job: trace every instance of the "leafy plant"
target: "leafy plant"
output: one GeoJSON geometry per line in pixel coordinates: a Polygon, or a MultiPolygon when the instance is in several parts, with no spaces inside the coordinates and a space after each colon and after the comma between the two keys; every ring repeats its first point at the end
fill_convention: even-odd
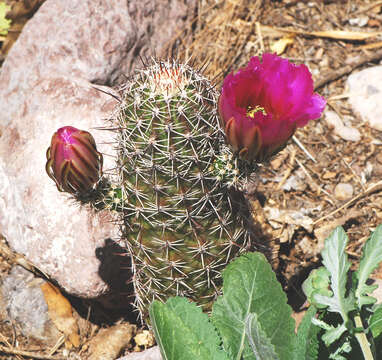
{"type": "Polygon", "coordinates": [[[164,360],[192,359],[199,360],[285,360],[358,359],[375,360],[382,357],[382,305],[375,305],[376,300],[369,295],[376,287],[368,284],[368,278],[382,260],[382,226],[379,226],[367,242],[357,271],[350,273],[350,263],[345,251],[348,239],[342,227],[336,228],[326,241],[322,254],[323,267],[312,271],[302,286],[310,305],[296,333],[294,320],[291,316],[292,310],[287,303],[287,298],[270,266],[263,255],[259,253],[248,253],[239,257],[228,265],[223,272],[223,294],[213,304],[211,316],[206,315],[197,305],[182,297],[172,297],[165,303],[155,301],[151,304],[149,312],[152,326],[164,360]]]}

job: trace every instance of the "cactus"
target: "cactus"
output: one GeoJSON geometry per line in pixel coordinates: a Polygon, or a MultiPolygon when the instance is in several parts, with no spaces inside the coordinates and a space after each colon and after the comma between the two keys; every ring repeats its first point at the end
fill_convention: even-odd
{"type": "Polygon", "coordinates": [[[63,191],[81,196],[82,194],[92,192],[96,184],[99,180],[101,176],[103,159],[102,154],[97,151],[94,139],[89,132],[69,126],[66,126],[61,128],[53,135],[50,146],[47,151],[47,157],[46,170],[49,176],[54,180],[59,191],[63,191]]]}
{"type": "Polygon", "coordinates": [[[250,245],[250,236],[244,223],[245,208],[241,198],[234,190],[240,183],[240,166],[224,143],[224,135],[219,124],[216,105],[218,94],[207,79],[187,65],[181,65],[174,62],[155,62],[151,66],[138,72],[122,89],[122,100],[117,115],[118,126],[117,135],[118,149],[119,187],[123,193],[123,236],[132,258],[137,307],[145,318],[148,306],[153,299],[164,300],[171,295],[183,295],[195,300],[207,310],[219,292],[221,280],[221,271],[233,256],[250,245]]]}
{"type": "MultiPolygon", "coordinates": [[[[297,128],[320,116],[325,105],[325,100],[313,92],[313,82],[307,67],[296,66],[274,55],[264,54],[262,64],[257,57],[252,58],[247,67],[227,76],[217,106],[218,93],[207,79],[188,65],[182,65],[172,61],[153,61],[152,65],[140,70],[120,89],[121,95],[120,103],[112,119],[116,137],[118,156],[114,184],[101,175],[102,159],[96,149],[93,137],[81,136],[81,142],[73,144],[72,149],[92,149],[84,163],[91,166],[76,168],[79,159],[75,150],[62,159],[59,151],[55,151],[57,139],[52,139],[52,151],[48,151],[47,171],[60,189],[70,192],[82,203],[91,203],[95,209],[111,209],[120,215],[122,240],[131,255],[136,305],[143,319],[147,318],[148,306],[154,299],[164,300],[173,295],[183,295],[195,301],[208,311],[221,286],[221,272],[227,263],[240,252],[253,248],[255,244],[248,207],[241,191],[247,179],[255,170],[255,163],[267,160],[283,147],[297,128]],[[70,161],[71,168],[62,167],[62,160],[70,161]],[[217,114],[219,106],[220,122],[217,114]]],[[[261,250],[269,250],[266,243],[261,250]]]]}

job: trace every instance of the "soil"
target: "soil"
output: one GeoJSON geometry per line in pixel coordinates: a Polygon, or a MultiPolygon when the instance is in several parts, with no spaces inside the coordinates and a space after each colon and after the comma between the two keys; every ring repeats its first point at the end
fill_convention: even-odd
{"type": "MultiPolygon", "coordinates": [[[[346,92],[346,79],[352,72],[378,64],[382,58],[382,43],[376,36],[360,41],[355,32],[372,33],[380,31],[382,23],[382,1],[353,0],[321,1],[220,0],[200,0],[198,13],[190,24],[175,35],[162,57],[174,56],[182,61],[186,59],[205,72],[220,87],[224,76],[231,71],[246,65],[250,57],[274,50],[275,42],[281,39],[288,44],[281,55],[294,62],[306,64],[312,72],[317,91],[327,99],[327,109],[336,112],[341,118],[346,117],[361,134],[361,140],[356,142],[347,141],[337,136],[324,120],[313,121],[296,132],[294,140],[270,162],[260,167],[255,187],[248,197],[258,211],[256,220],[260,232],[272,234],[266,238],[277,274],[289,296],[289,301],[297,314],[305,300],[300,288],[310,270],[320,265],[320,252],[326,235],[338,225],[343,226],[349,237],[347,252],[354,265],[359,262],[362,246],[376,226],[382,222],[382,187],[379,182],[382,171],[382,158],[375,143],[382,140],[382,133],[371,128],[351,109],[346,92]],[[338,183],[347,183],[353,187],[353,195],[347,200],[339,200],[333,192],[338,183]],[[290,221],[291,210],[302,213],[304,208],[307,224],[290,221]],[[302,183],[288,189],[285,185],[289,181],[305,177],[302,183]],[[348,39],[338,37],[332,30],[348,31],[348,39]],[[271,215],[276,209],[281,215],[275,219],[271,215]],[[319,35],[312,33],[320,31],[329,32],[319,35]]],[[[13,355],[3,353],[2,359],[18,358],[28,359],[33,357],[14,354],[20,349],[44,355],[48,358],[62,358],[64,349],[63,343],[53,355],[48,355],[49,350],[41,342],[22,336],[15,325],[3,320],[0,324],[0,345],[15,350],[13,355]]],[[[93,324],[81,339],[81,346],[71,354],[86,358],[86,344],[97,332],[100,327],[107,327],[117,322],[137,321],[127,317],[126,310],[109,315],[106,309],[99,309],[99,319],[86,320],[93,324]]],[[[0,280],[8,273],[15,258],[0,251],[0,280]]],[[[87,305],[82,300],[70,298],[74,307],[81,313],[86,313],[87,305]]],[[[132,342],[120,355],[126,354],[134,348],[132,342]]],[[[382,267],[372,276],[382,278],[382,267]]]]}

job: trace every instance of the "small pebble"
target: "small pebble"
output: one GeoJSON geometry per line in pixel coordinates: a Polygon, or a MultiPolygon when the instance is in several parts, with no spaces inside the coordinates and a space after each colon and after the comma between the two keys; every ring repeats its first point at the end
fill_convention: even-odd
{"type": "Polygon", "coordinates": [[[348,20],[350,25],[354,26],[363,27],[367,25],[369,20],[369,17],[365,15],[362,16],[362,15],[356,18],[352,18],[348,20]]]}
{"type": "Polygon", "coordinates": [[[324,173],[322,177],[325,180],[331,179],[336,177],[337,175],[337,173],[335,172],[328,171],[324,173]]]}
{"type": "Polygon", "coordinates": [[[352,141],[356,142],[360,140],[361,136],[359,130],[353,127],[344,125],[343,121],[342,120],[338,115],[338,114],[332,111],[326,111],[325,114],[325,118],[326,122],[329,127],[333,128],[334,133],[338,136],[347,141],[352,141]]]}
{"type": "Polygon", "coordinates": [[[382,175],[382,165],[379,163],[377,163],[373,168],[373,175],[379,177],[381,177],[382,175]]]}
{"type": "Polygon", "coordinates": [[[369,20],[367,25],[370,27],[377,27],[377,28],[381,26],[381,22],[375,19],[371,19],[369,20]]]}
{"type": "Polygon", "coordinates": [[[382,164],[382,152],[380,153],[376,156],[376,161],[377,159],[378,163],[382,164]]]}
{"type": "Polygon", "coordinates": [[[135,352],[121,358],[117,359],[118,360],[162,360],[162,359],[158,345],[154,347],[149,349],[142,352],[135,352]]]}
{"type": "Polygon", "coordinates": [[[335,198],[342,201],[345,200],[349,200],[353,195],[353,188],[351,184],[345,183],[340,183],[335,187],[334,194],[335,198]]]}

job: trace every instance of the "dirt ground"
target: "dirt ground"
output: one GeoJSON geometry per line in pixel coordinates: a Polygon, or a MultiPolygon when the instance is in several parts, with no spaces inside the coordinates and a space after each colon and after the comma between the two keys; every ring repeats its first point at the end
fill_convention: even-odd
{"type": "MultiPolygon", "coordinates": [[[[291,305],[297,313],[304,301],[299,287],[311,269],[319,265],[319,254],[326,236],[338,225],[342,225],[349,236],[347,252],[355,266],[359,260],[362,247],[372,230],[382,222],[382,155],[377,144],[382,140],[382,133],[372,129],[353,111],[348,101],[346,79],[352,72],[378,64],[382,59],[382,47],[381,36],[362,37],[359,32],[371,34],[382,30],[382,1],[352,0],[322,1],[218,0],[199,0],[199,10],[193,21],[184,29],[179,30],[161,57],[174,56],[181,60],[189,59],[196,67],[203,68],[205,73],[216,82],[218,89],[226,74],[246,64],[251,56],[278,50],[281,55],[296,63],[304,63],[310,68],[315,82],[316,90],[327,99],[327,110],[335,111],[341,118],[346,117],[361,134],[361,140],[356,142],[347,141],[335,135],[324,119],[310,122],[305,128],[298,130],[288,146],[268,164],[264,164],[259,170],[256,189],[250,197],[259,210],[257,216],[259,227],[273,236],[268,240],[275,260],[274,264],[281,282],[288,292],[291,305]],[[340,182],[352,185],[353,193],[348,200],[340,200],[335,195],[335,188],[340,182]],[[304,217],[298,221],[295,215],[303,212],[304,217]],[[333,30],[343,30],[341,34],[333,30]]],[[[15,325],[2,321],[0,325],[0,353],[3,359],[17,358],[21,359],[38,358],[54,359],[62,358],[65,346],[63,342],[52,355],[44,344],[22,337],[15,325]],[[26,353],[16,353],[22,349],[36,356],[26,353]]],[[[81,345],[71,353],[85,359],[88,343],[101,326],[108,327],[118,320],[120,324],[126,323],[126,316],[121,312],[90,326],[82,335],[81,345]]],[[[14,260],[13,256],[3,251],[0,255],[0,280],[8,273],[14,260]]],[[[121,355],[131,352],[134,346],[133,342],[123,350],[121,355]]],[[[377,278],[382,278],[382,267],[373,275],[377,278]]],[[[75,306],[86,308],[86,303],[75,306]]]]}

